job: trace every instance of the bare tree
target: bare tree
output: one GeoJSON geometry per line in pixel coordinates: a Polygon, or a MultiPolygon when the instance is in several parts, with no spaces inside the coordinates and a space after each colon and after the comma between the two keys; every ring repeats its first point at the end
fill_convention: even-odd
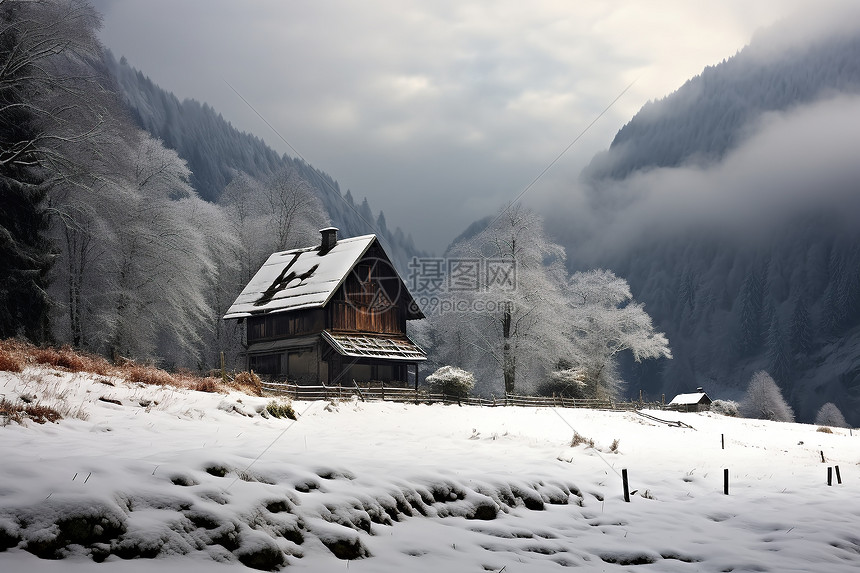
{"type": "Polygon", "coordinates": [[[86,2],[54,0],[20,1],[0,1],[0,192],[4,208],[0,218],[0,320],[0,335],[7,336],[22,333],[38,341],[49,337],[48,318],[48,274],[53,262],[46,233],[51,218],[46,205],[47,194],[56,184],[75,173],[75,156],[100,129],[105,114],[100,113],[100,99],[92,97],[93,89],[99,87],[84,60],[97,54],[99,46],[94,34],[100,22],[95,11],[86,2]]]}
{"type": "Polygon", "coordinates": [[[318,230],[329,223],[321,202],[307,181],[303,179],[294,168],[286,168],[273,176],[264,186],[263,199],[265,211],[270,215],[270,229],[274,231],[273,236],[275,240],[272,250],[279,251],[302,247],[314,244],[318,230]]]}
{"type": "Polygon", "coordinates": [[[4,141],[0,149],[0,165],[38,166],[42,168],[53,165],[52,174],[60,174],[65,170],[55,167],[70,161],[63,149],[64,145],[88,142],[101,125],[102,119],[93,108],[92,89],[98,85],[97,77],[81,61],[98,55],[100,47],[94,33],[100,26],[99,16],[88,3],[80,0],[6,0],[0,3],[0,37],[3,45],[0,55],[0,117],[14,121],[24,114],[36,128],[24,137],[4,141]],[[89,124],[82,121],[83,117],[90,119],[89,124]]]}

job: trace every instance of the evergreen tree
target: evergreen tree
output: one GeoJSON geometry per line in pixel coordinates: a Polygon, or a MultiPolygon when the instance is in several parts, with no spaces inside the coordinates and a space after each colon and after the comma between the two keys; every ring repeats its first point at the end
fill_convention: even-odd
{"type": "Polygon", "coordinates": [[[812,349],[812,333],[810,317],[805,299],[801,295],[795,302],[790,330],[790,336],[789,340],[791,352],[795,357],[799,355],[808,355],[812,349]]]}
{"type": "Polygon", "coordinates": [[[39,158],[32,144],[40,137],[36,120],[27,101],[32,95],[26,80],[31,74],[33,62],[19,59],[17,55],[24,41],[25,30],[19,27],[19,23],[30,16],[29,7],[22,3],[7,2],[0,6],[0,112],[0,225],[0,338],[22,335],[36,342],[42,342],[48,335],[49,302],[46,295],[47,275],[51,267],[50,248],[45,234],[48,224],[44,203],[47,192],[45,177],[37,168],[39,158]]]}
{"type": "Polygon", "coordinates": [[[838,301],[837,285],[831,281],[825,292],[822,303],[821,317],[820,322],[821,326],[820,330],[826,336],[834,336],[839,334],[842,317],[838,301]]]}
{"type": "Polygon", "coordinates": [[[768,345],[768,356],[770,364],[770,371],[776,381],[784,384],[789,380],[791,372],[791,362],[788,354],[786,342],[780,324],[778,316],[774,315],[768,333],[767,347],[768,345]]]}
{"type": "Polygon", "coordinates": [[[755,272],[751,272],[744,282],[738,297],[736,307],[739,306],[738,325],[739,329],[737,341],[737,348],[741,356],[748,356],[757,351],[761,344],[761,338],[762,295],[761,284],[755,272]]]}

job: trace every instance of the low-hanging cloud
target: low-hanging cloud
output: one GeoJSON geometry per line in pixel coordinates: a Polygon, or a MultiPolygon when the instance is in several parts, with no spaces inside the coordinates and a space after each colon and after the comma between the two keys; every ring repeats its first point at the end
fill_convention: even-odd
{"type": "Polygon", "coordinates": [[[682,237],[692,230],[721,232],[742,242],[766,237],[789,217],[811,212],[833,214],[833,225],[859,225],[860,218],[860,96],[840,95],[782,113],[767,113],[762,115],[743,143],[718,162],[705,166],[686,166],[637,172],[620,181],[603,182],[598,192],[603,197],[614,198],[616,208],[594,207],[579,212],[575,224],[589,228],[590,239],[575,247],[579,256],[590,260],[596,256],[618,254],[651,238],[682,237]]]}

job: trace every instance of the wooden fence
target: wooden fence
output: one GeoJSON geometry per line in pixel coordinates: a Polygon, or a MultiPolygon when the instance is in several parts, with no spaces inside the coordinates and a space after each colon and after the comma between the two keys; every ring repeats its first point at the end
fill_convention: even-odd
{"type": "Polygon", "coordinates": [[[525,396],[513,394],[506,394],[499,398],[459,397],[442,394],[431,393],[424,389],[419,389],[380,385],[330,386],[321,385],[313,386],[271,382],[263,382],[262,388],[267,394],[282,395],[298,401],[333,400],[347,400],[356,397],[363,401],[381,401],[454,404],[487,407],[515,406],[540,407],[583,408],[616,410],[636,410],[644,408],[662,410],[666,409],[666,404],[635,401],[618,401],[559,397],[525,396]]]}

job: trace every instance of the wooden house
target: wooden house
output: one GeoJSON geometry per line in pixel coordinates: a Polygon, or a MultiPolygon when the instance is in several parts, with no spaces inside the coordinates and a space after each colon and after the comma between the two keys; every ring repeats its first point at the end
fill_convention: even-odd
{"type": "Polygon", "coordinates": [[[315,246],[273,253],[250,281],[223,317],[244,322],[246,367],[261,376],[303,384],[353,385],[353,381],[408,382],[411,373],[417,381],[417,363],[426,360],[426,354],[406,335],[406,321],[425,318],[374,234],[338,240],[336,227],[321,229],[321,243],[315,246]]]}
{"type": "Polygon", "coordinates": [[[693,393],[680,394],[674,397],[667,406],[671,409],[684,412],[696,412],[708,410],[712,401],[707,395],[701,387],[693,393]]]}

